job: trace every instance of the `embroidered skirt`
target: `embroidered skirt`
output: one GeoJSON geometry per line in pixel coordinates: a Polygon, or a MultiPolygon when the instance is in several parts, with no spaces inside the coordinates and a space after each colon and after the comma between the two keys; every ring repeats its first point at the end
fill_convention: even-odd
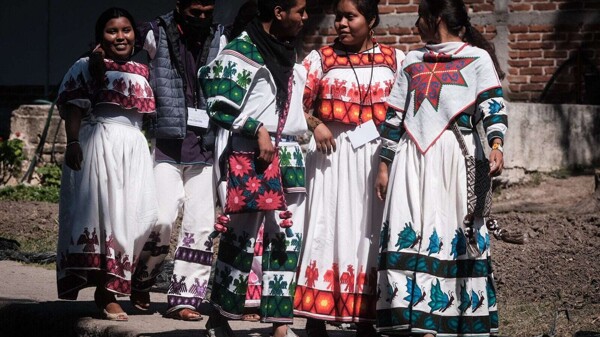
{"type": "Polygon", "coordinates": [[[92,115],[82,122],[79,137],[84,159],[80,171],[73,171],[63,164],[59,209],[59,235],[57,251],[57,276],[58,296],[62,299],[76,299],[80,289],[95,285],[88,275],[89,271],[99,271],[107,276],[104,287],[117,294],[127,296],[131,291],[131,278],[139,255],[157,219],[153,167],[147,141],[139,129],[141,125],[141,114],[117,108],[104,108],[102,113],[92,115]]]}
{"type": "Polygon", "coordinates": [[[383,203],[375,195],[374,186],[379,160],[378,153],[379,141],[372,141],[355,150],[347,138],[346,132],[356,127],[337,123],[327,123],[335,138],[337,150],[328,156],[317,151],[314,139],[311,140],[307,153],[307,166],[306,170],[308,198],[305,235],[305,242],[294,303],[295,314],[323,320],[345,322],[375,321],[377,243],[379,239],[383,203]]]}
{"type": "MultiPolygon", "coordinates": [[[[481,256],[469,256],[464,233],[463,219],[466,213],[466,176],[464,159],[455,136],[451,131],[445,131],[425,155],[421,154],[415,145],[405,134],[400,141],[390,173],[381,237],[381,250],[379,258],[379,281],[377,309],[377,331],[413,334],[433,333],[437,336],[488,336],[498,332],[498,317],[489,246],[489,235],[482,219],[476,219],[475,224],[478,245],[485,253],[481,256]]],[[[471,135],[464,135],[471,152],[475,149],[482,155],[481,144],[471,135]]]]}

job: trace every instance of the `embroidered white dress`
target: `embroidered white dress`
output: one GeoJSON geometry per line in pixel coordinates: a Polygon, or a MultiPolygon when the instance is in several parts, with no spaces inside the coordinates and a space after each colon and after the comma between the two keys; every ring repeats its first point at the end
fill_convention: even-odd
{"type": "Polygon", "coordinates": [[[84,110],[85,114],[79,133],[79,140],[83,154],[82,170],[74,171],[64,164],[62,173],[59,212],[59,230],[57,268],[58,297],[62,299],[76,299],[80,289],[94,285],[88,277],[89,271],[101,271],[107,274],[106,289],[120,295],[130,295],[131,281],[136,265],[137,259],[156,220],[156,203],[152,162],[147,142],[141,131],[142,114],[154,112],[154,96],[147,81],[148,71],[145,66],[134,62],[121,64],[105,59],[107,69],[101,89],[92,79],[88,70],[88,58],[82,58],[74,64],[65,76],[60,89],[58,103],[59,109],[68,104],[72,104],[84,110]]]}
{"type": "Polygon", "coordinates": [[[408,53],[400,76],[394,86],[388,102],[396,113],[390,114],[383,132],[382,159],[393,160],[389,172],[389,181],[381,235],[377,313],[377,329],[383,333],[394,331],[412,334],[432,333],[438,336],[487,336],[498,332],[498,319],[489,246],[489,236],[483,218],[476,218],[475,223],[477,243],[484,255],[472,256],[467,249],[463,221],[467,211],[467,200],[465,160],[455,134],[447,129],[450,122],[456,120],[462,132],[470,152],[480,158],[485,154],[474,126],[482,120],[489,143],[495,138],[503,138],[507,127],[507,118],[502,96],[502,89],[491,59],[486,51],[461,42],[453,42],[434,45],[408,53]]]}
{"type": "Polygon", "coordinates": [[[294,304],[295,314],[328,321],[356,322],[375,321],[377,244],[380,230],[383,204],[374,193],[375,174],[379,163],[378,152],[380,141],[376,139],[356,149],[349,142],[347,132],[355,129],[360,123],[373,120],[377,126],[385,120],[386,110],[385,102],[389,94],[404,55],[401,51],[380,44],[374,48],[358,54],[347,54],[328,45],[312,52],[305,58],[304,64],[308,71],[308,79],[304,97],[304,108],[323,121],[332,132],[338,149],[329,156],[317,151],[314,137],[310,142],[307,152],[307,166],[306,171],[308,192],[305,240],[294,304]]]}

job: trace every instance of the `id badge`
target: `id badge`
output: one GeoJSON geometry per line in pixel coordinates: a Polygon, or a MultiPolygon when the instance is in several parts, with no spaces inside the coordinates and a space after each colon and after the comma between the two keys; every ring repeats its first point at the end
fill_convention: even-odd
{"type": "Polygon", "coordinates": [[[367,143],[378,138],[380,136],[378,131],[373,120],[371,120],[358,126],[353,130],[346,132],[349,139],[352,145],[355,150],[361,147],[367,143]]]}
{"type": "Polygon", "coordinates": [[[201,109],[191,108],[188,107],[188,117],[187,124],[191,126],[203,128],[208,128],[209,124],[209,117],[206,111],[201,109]]]}

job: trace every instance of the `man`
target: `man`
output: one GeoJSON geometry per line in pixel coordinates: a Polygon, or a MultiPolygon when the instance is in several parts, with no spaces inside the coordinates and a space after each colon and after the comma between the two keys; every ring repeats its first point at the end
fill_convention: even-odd
{"type": "MultiPolygon", "coordinates": [[[[295,226],[286,230],[279,225],[281,211],[235,214],[230,215],[226,233],[221,236],[210,300],[216,308],[216,313],[212,314],[206,326],[209,336],[234,336],[226,319],[242,319],[254,244],[260,225],[264,223],[262,278],[263,287],[260,306],[261,322],[273,323],[273,337],[296,336],[287,325],[293,321],[293,300],[297,265],[302,239],[305,194],[303,157],[295,136],[304,134],[307,130],[302,107],[302,95],[306,78],[306,70],[295,62],[296,54],[291,42],[300,31],[307,16],[305,10],[306,0],[258,0],[259,15],[242,34],[230,42],[214,61],[199,70],[199,76],[203,91],[208,97],[208,112],[212,121],[223,129],[223,133],[231,132],[232,144],[237,139],[243,139],[245,144],[257,143],[259,155],[257,165],[271,163],[278,149],[281,158],[280,163],[285,166],[286,177],[293,173],[295,179],[283,179],[285,198],[295,226]],[[278,126],[287,110],[287,117],[280,131],[284,139],[277,150],[273,144],[273,137],[278,131],[278,126]],[[292,153],[295,160],[290,160],[292,153]]],[[[217,148],[223,148],[228,141],[220,135],[217,142],[217,148]]]]}
{"type": "Polygon", "coordinates": [[[205,296],[209,279],[212,257],[212,240],[209,236],[213,229],[214,222],[215,190],[213,180],[213,152],[216,127],[212,125],[206,112],[206,103],[196,79],[198,69],[215,58],[225,41],[222,27],[212,24],[215,0],[178,0],[175,10],[141,26],[138,36],[149,56],[151,69],[150,82],[156,98],[156,116],[149,122],[148,135],[152,138],[158,205],[158,222],[139,259],[136,273],[137,281],[131,300],[136,307],[147,310],[150,301],[149,292],[169,250],[171,234],[180,210],[183,209],[183,220],[174,257],[174,271],[168,291],[168,308],[165,317],[189,321],[200,320],[199,307],[205,296]]]}

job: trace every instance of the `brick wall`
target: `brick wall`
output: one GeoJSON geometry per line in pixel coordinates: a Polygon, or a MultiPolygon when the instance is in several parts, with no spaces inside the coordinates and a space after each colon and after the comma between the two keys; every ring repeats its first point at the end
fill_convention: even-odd
{"type": "MultiPolygon", "coordinates": [[[[600,104],[600,76],[597,72],[600,67],[600,0],[577,1],[527,0],[464,0],[469,9],[472,24],[494,45],[503,70],[508,74],[504,84],[507,98],[513,101],[531,102],[600,104]]],[[[379,5],[381,24],[375,31],[377,41],[393,46],[405,52],[423,46],[414,26],[419,0],[381,0],[379,5]]],[[[333,42],[335,34],[329,1],[315,3],[309,0],[309,12],[310,22],[304,36],[301,57],[312,50],[333,42]]]]}

